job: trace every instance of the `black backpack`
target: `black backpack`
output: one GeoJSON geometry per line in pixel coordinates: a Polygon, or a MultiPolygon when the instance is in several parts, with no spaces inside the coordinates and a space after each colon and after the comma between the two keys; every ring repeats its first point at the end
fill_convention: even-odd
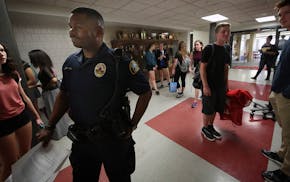
{"type": "MultiPolygon", "coordinates": [[[[193,87],[197,89],[201,89],[202,85],[202,82],[200,74],[200,64],[197,64],[197,68],[195,68],[199,70],[196,73],[195,71],[195,76],[193,78],[193,84],[192,82],[193,87]]],[[[214,44],[210,44],[212,48],[211,55],[209,59],[208,64],[212,64],[211,63],[213,59],[214,53],[214,44]]],[[[213,67],[214,69],[214,66],[213,67]]]]}

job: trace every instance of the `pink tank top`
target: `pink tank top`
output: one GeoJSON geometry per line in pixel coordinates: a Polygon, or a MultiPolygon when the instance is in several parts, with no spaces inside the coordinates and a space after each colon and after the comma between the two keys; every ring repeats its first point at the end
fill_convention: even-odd
{"type": "Polygon", "coordinates": [[[13,78],[5,76],[0,76],[0,120],[3,120],[11,118],[18,115],[24,110],[25,106],[25,105],[20,95],[19,91],[19,87],[16,81],[13,78]]]}

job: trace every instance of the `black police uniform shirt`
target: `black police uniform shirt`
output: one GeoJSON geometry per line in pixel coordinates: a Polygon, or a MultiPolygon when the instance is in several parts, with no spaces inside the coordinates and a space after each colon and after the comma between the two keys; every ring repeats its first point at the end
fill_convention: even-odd
{"type": "Polygon", "coordinates": [[[210,60],[212,55],[212,45],[208,45],[203,49],[202,54],[201,62],[206,63],[208,63],[206,70],[207,70],[207,77],[208,83],[211,89],[220,88],[222,88],[226,86],[225,79],[225,74],[224,70],[226,64],[230,64],[230,57],[229,53],[225,47],[226,46],[221,46],[214,44],[213,43],[214,48],[214,52],[213,55],[212,60],[210,60]]]}
{"type": "Polygon", "coordinates": [[[277,58],[278,53],[278,49],[275,45],[269,44],[270,45],[264,44],[261,49],[262,54],[261,56],[261,60],[265,61],[266,64],[269,63],[273,62],[273,59],[277,58]],[[276,55],[267,54],[263,53],[268,51],[269,52],[274,52],[275,54],[276,55]]]}
{"type": "MultiPolygon", "coordinates": [[[[104,42],[94,58],[86,59],[84,57],[82,51],[69,56],[62,67],[63,74],[63,78],[61,86],[61,90],[65,92],[69,99],[69,114],[72,120],[77,124],[84,127],[88,127],[97,124],[100,112],[110,100],[113,94],[115,88],[116,68],[115,61],[113,57],[113,50],[109,49],[104,42]]],[[[119,81],[118,88],[120,92],[119,96],[124,96],[127,90],[129,89],[138,95],[143,94],[151,89],[147,80],[140,70],[136,62],[123,57],[119,62],[119,81]]]]}

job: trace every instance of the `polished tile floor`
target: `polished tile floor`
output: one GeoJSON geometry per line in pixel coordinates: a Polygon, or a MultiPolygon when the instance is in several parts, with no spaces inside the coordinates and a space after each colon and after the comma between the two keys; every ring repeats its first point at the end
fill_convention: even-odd
{"type": "MultiPolygon", "coordinates": [[[[132,175],[132,181],[135,182],[233,182],[242,180],[234,177],[209,161],[189,150],[155,129],[149,126],[147,122],[153,119],[157,116],[189,98],[192,98],[194,94],[194,89],[191,85],[192,79],[192,75],[188,73],[186,80],[187,85],[184,94],[183,98],[176,98],[176,93],[169,93],[168,87],[160,89],[160,95],[153,95],[147,110],[139,124],[137,130],[133,133],[133,137],[136,142],[135,148],[137,161],[136,170],[132,175]]],[[[270,81],[265,81],[266,71],[262,71],[257,80],[252,80],[249,78],[256,73],[256,70],[242,69],[230,69],[229,79],[241,83],[241,89],[247,89],[242,83],[249,83],[249,85],[257,85],[257,87],[251,87],[259,95],[265,95],[270,89],[263,89],[272,83],[270,81]]],[[[281,139],[281,130],[277,124],[278,123],[273,123],[273,133],[268,133],[272,138],[270,145],[271,149],[274,150],[279,148],[281,139]]],[[[66,137],[56,143],[61,147],[70,147],[70,142],[66,137]]],[[[134,106],[136,102],[137,96],[129,92],[130,101],[131,99],[132,110],[134,110],[134,106]]],[[[267,104],[267,97],[254,98],[254,101],[263,104],[267,104]]],[[[199,133],[198,137],[193,138],[192,143],[192,147],[199,143],[202,136],[199,133]]],[[[271,162],[267,162],[266,168],[271,169],[279,168],[271,162]]],[[[62,177],[62,182],[70,181],[71,177],[67,176],[67,178],[62,177]]],[[[196,117],[202,122],[200,114],[195,112],[196,117]]],[[[70,165],[68,161],[64,164],[63,169],[70,165]]],[[[196,135],[196,133],[191,133],[189,132],[184,135],[196,135]]],[[[249,111],[249,107],[244,109],[246,113],[249,111]]],[[[200,128],[197,128],[195,132],[199,132],[200,128]]],[[[253,145],[249,141],[248,146],[253,145]]],[[[249,165],[255,165],[255,163],[249,163],[249,165]]],[[[254,123],[252,127],[257,127],[254,123]]],[[[206,149],[203,153],[208,153],[206,149]]],[[[246,152],[247,147],[243,148],[246,152]]],[[[241,159],[236,158],[237,162],[241,159]]],[[[181,114],[180,116],[181,120],[183,117],[181,114]]],[[[274,122],[270,120],[266,122],[274,122]]],[[[244,127],[242,126],[234,126],[237,127],[244,127]]],[[[253,174],[249,173],[250,177],[253,174]]],[[[264,128],[258,128],[262,130],[264,128]]],[[[234,168],[229,170],[235,170],[234,168]]],[[[262,178],[258,178],[262,181],[262,178]]],[[[188,111],[191,112],[190,108],[188,111]]]]}

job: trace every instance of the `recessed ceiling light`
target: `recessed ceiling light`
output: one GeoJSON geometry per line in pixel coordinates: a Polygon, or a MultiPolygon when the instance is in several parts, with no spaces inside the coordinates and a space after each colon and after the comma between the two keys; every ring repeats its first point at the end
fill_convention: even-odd
{"type": "Polygon", "coordinates": [[[229,19],[228,18],[222,15],[218,14],[213,14],[215,15],[211,15],[203,17],[202,18],[202,19],[212,22],[216,22],[221,21],[229,19]]]}
{"type": "Polygon", "coordinates": [[[275,21],[276,20],[275,16],[266,16],[268,17],[264,17],[256,18],[256,21],[260,23],[265,22],[275,21]]]}

